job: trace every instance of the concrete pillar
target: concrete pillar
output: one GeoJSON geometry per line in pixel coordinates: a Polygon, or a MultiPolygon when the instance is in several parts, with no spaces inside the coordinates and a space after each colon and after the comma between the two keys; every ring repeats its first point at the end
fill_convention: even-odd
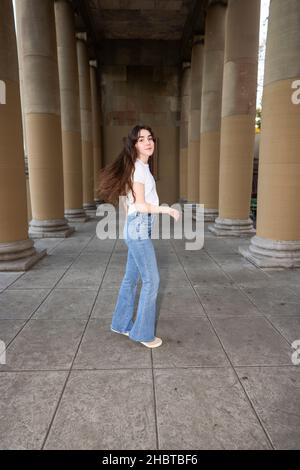
{"type": "Polygon", "coordinates": [[[90,73],[91,95],[92,119],[93,152],[94,174],[94,200],[97,205],[101,202],[97,194],[97,183],[99,176],[99,172],[101,168],[101,126],[100,103],[98,90],[97,75],[97,61],[93,60],[89,62],[90,66],[90,73]]]}
{"type": "Polygon", "coordinates": [[[257,234],[252,239],[248,250],[239,250],[244,256],[258,266],[288,268],[300,267],[300,114],[300,62],[299,58],[300,44],[300,12],[298,0],[288,0],[284,2],[277,0],[272,0],[270,7],[266,57],[262,115],[262,125],[259,162],[258,181],[257,234]]]}
{"type": "Polygon", "coordinates": [[[80,101],[82,152],[83,189],[83,207],[87,214],[91,216],[95,216],[96,210],[96,206],[94,200],[94,174],[93,151],[92,126],[91,97],[90,75],[88,55],[87,47],[86,43],[87,37],[86,33],[77,33],[77,49],[78,67],[79,79],[80,101]]]}
{"type": "Polygon", "coordinates": [[[194,36],[191,61],[191,88],[190,111],[188,131],[188,135],[187,184],[187,198],[189,203],[194,204],[198,202],[199,198],[199,172],[200,150],[200,130],[201,108],[202,84],[203,58],[204,43],[203,36],[194,36]]]}
{"type": "Polygon", "coordinates": [[[260,9],[260,0],[229,0],[226,21],[225,55],[224,62],[221,135],[219,193],[219,217],[215,219],[215,224],[208,228],[215,234],[221,236],[241,236],[250,234],[254,232],[252,221],[249,216],[250,210],[254,149],[258,53],[260,9]]]}
{"type": "Polygon", "coordinates": [[[81,135],[79,93],[79,89],[78,68],[76,46],[74,15],[72,7],[68,0],[56,0],[55,5],[55,13],[58,59],[61,111],[62,138],[63,160],[64,190],[64,197],[65,217],[70,222],[77,223],[84,222],[88,219],[82,207],[83,201],[82,174],[81,135]]]}
{"type": "Polygon", "coordinates": [[[204,215],[205,221],[214,221],[218,214],[219,184],[220,137],[221,123],[222,92],[223,78],[224,54],[225,30],[225,18],[226,8],[223,1],[216,1],[209,6],[206,19],[203,67],[202,99],[201,118],[200,151],[201,156],[199,170],[199,202],[204,205],[204,215]]]}
{"type": "Polygon", "coordinates": [[[182,66],[181,89],[181,106],[180,129],[180,163],[179,161],[180,168],[179,172],[180,176],[179,187],[180,185],[180,201],[183,203],[187,201],[187,170],[188,136],[188,124],[189,120],[190,100],[190,88],[191,66],[190,62],[184,62],[182,66]]]}
{"type": "Polygon", "coordinates": [[[56,38],[55,31],[54,6],[53,0],[16,0],[16,13],[20,27],[20,39],[22,43],[23,65],[24,107],[26,126],[28,153],[29,179],[33,218],[30,223],[30,234],[32,238],[55,237],[66,237],[74,232],[74,228],[70,227],[64,217],[64,197],[60,107],[56,38]]]}
{"type": "Polygon", "coordinates": [[[0,68],[1,72],[0,79],[0,271],[24,271],[28,269],[46,254],[46,250],[36,251],[32,240],[28,238],[27,204],[26,195],[26,185],[22,127],[22,121],[19,82],[17,50],[12,0],[1,0],[0,5],[0,68]]]}
{"type": "Polygon", "coordinates": [[[20,34],[18,34],[18,30],[20,30],[20,25],[17,24],[20,20],[19,15],[16,19],[16,32],[18,56],[19,73],[20,91],[21,104],[22,118],[23,138],[23,142],[25,157],[25,171],[28,175],[28,160],[27,141],[25,125],[24,101],[24,92],[23,79],[24,75],[23,70],[23,59],[22,44],[22,40],[20,40],[20,34]]]}

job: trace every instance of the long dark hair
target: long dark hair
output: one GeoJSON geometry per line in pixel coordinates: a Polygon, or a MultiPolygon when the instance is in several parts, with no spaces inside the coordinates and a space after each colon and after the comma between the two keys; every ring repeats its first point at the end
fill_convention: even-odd
{"type": "Polygon", "coordinates": [[[128,135],[124,143],[124,147],[115,161],[109,165],[100,170],[98,180],[97,193],[101,200],[112,204],[117,205],[119,201],[119,196],[124,196],[131,190],[135,201],[135,196],[132,185],[132,176],[135,166],[135,162],[138,156],[138,154],[135,145],[138,140],[141,130],[148,130],[155,143],[155,137],[151,127],[144,125],[136,125],[128,135]]]}

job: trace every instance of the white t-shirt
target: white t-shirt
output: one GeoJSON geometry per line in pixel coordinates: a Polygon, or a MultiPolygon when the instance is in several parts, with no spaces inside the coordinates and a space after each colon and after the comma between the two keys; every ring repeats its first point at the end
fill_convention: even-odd
{"type": "MultiPolygon", "coordinates": [[[[141,160],[137,159],[135,163],[135,169],[132,178],[132,182],[138,182],[144,184],[145,188],[145,202],[155,205],[159,206],[159,199],[156,190],[156,184],[153,176],[150,171],[149,164],[144,164],[141,160]]],[[[137,211],[134,202],[133,196],[131,190],[127,195],[128,215],[136,211],[137,211]]]]}

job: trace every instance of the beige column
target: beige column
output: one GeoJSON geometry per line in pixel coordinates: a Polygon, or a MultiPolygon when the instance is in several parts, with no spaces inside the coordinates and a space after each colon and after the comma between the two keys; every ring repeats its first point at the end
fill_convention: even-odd
{"type": "Polygon", "coordinates": [[[201,156],[199,168],[199,202],[204,205],[204,215],[205,221],[214,221],[218,214],[219,184],[220,137],[221,123],[222,92],[223,78],[224,54],[225,30],[225,18],[226,8],[223,1],[215,1],[209,5],[206,19],[203,70],[202,98],[201,119],[200,152],[201,156]]]}
{"type": "Polygon", "coordinates": [[[203,36],[194,36],[191,61],[191,89],[190,110],[188,130],[188,148],[187,171],[187,195],[188,203],[194,204],[198,202],[199,198],[199,172],[200,150],[200,130],[201,108],[202,84],[203,58],[204,43],[203,36]]]}
{"type": "Polygon", "coordinates": [[[89,66],[88,54],[86,42],[87,38],[86,33],[77,33],[77,49],[78,67],[79,79],[80,101],[81,128],[82,160],[83,182],[83,207],[87,214],[91,216],[94,216],[96,212],[96,206],[94,200],[94,174],[93,151],[92,126],[91,97],[90,75],[89,66]]]}
{"type": "Polygon", "coordinates": [[[22,126],[21,104],[20,99],[17,48],[14,22],[13,7],[11,0],[1,0],[0,5],[0,271],[24,271],[28,269],[47,253],[45,249],[37,253],[34,247],[34,242],[28,238],[28,230],[25,171],[22,126]]]}
{"type": "Polygon", "coordinates": [[[300,12],[298,0],[290,0],[286,2],[279,0],[272,0],[270,7],[267,43],[262,114],[262,126],[260,150],[258,181],[257,234],[252,239],[248,250],[239,250],[244,256],[258,266],[288,268],[300,267],[300,62],[299,58],[300,44],[300,12]]]}
{"type": "Polygon", "coordinates": [[[23,139],[25,158],[25,171],[27,170],[28,173],[28,158],[27,145],[25,125],[24,102],[24,92],[23,79],[24,75],[23,70],[23,59],[22,44],[22,40],[20,40],[20,34],[18,34],[18,30],[20,30],[20,25],[17,24],[20,20],[19,15],[16,19],[16,33],[17,43],[18,57],[19,71],[20,93],[21,102],[22,120],[23,135],[23,139]]]}
{"type": "Polygon", "coordinates": [[[16,13],[20,27],[20,38],[22,42],[24,100],[28,153],[29,178],[33,218],[30,223],[30,234],[32,238],[53,237],[66,237],[74,232],[74,228],[70,227],[64,217],[64,200],[61,127],[59,89],[56,38],[55,31],[54,4],[53,0],[43,0],[42,2],[34,0],[16,0],[16,13]]]}
{"type": "Polygon", "coordinates": [[[254,232],[252,220],[249,218],[251,195],[255,133],[256,93],[257,85],[258,47],[259,36],[260,0],[229,0],[226,21],[226,30],[223,87],[220,162],[219,195],[219,217],[215,220],[215,224],[208,228],[215,234],[221,236],[243,236],[254,232]]]}
{"type": "Polygon", "coordinates": [[[97,183],[99,176],[99,172],[101,168],[101,126],[100,103],[98,90],[97,77],[97,61],[93,60],[89,62],[90,66],[90,73],[91,95],[92,119],[93,152],[94,174],[94,200],[97,205],[101,202],[97,194],[97,183]]]}
{"type": "Polygon", "coordinates": [[[83,210],[82,165],[79,91],[78,68],[76,46],[74,14],[71,4],[68,0],[56,0],[55,5],[55,13],[58,59],[59,78],[60,88],[61,116],[63,160],[64,192],[64,197],[65,217],[69,222],[78,223],[85,222],[88,218],[83,210]]]}
{"type": "Polygon", "coordinates": [[[187,163],[188,141],[188,125],[189,121],[190,99],[190,88],[191,66],[190,62],[184,62],[182,66],[181,89],[181,105],[180,128],[180,154],[179,171],[180,177],[179,181],[180,189],[180,202],[185,203],[187,200],[187,163]]]}

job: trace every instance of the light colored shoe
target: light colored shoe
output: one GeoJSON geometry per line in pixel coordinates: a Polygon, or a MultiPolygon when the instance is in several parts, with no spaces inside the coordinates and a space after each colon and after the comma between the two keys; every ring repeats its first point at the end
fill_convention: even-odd
{"type": "Polygon", "coordinates": [[[127,336],[129,336],[129,332],[122,332],[115,330],[112,328],[111,329],[112,333],[113,332],[127,336]]]}
{"type": "Polygon", "coordinates": [[[140,343],[149,348],[154,348],[158,347],[162,345],[162,339],[157,337],[155,337],[153,341],[145,342],[140,341],[142,342],[140,343]]]}

